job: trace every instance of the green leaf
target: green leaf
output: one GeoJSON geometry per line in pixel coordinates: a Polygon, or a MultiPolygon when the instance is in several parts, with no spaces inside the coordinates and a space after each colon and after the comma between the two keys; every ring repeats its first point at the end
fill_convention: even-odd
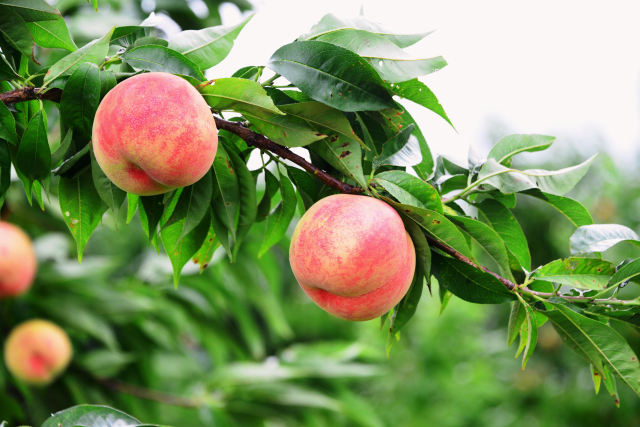
{"type": "Polygon", "coordinates": [[[500,304],[516,300],[516,296],[511,292],[495,277],[461,261],[451,258],[446,257],[434,252],[433,257],[432,272],[441,285],[445,286],[447,290],[463,300],[473,303],[480,304],[500,304]]]}
{"type": "Polygon", "coordinates": [[[553,305],[554,310],[543,312],[551,321],[558,332],[572,349],[589,363],[591,363],[602,376],[606,378],[604,366],[614,373],[640,397],[640,363],[637,357],[622,336],[610,327],[598,321],[593,320],[578,313],[565,306],[563,302],[556,302],[557,300],[549,299],[547,303],[553,305]]]}
{"type": "Polygon", "coordinates": [[[567,259],[554,261],[535,270],[531,276],[532,279],[547,281],[582,289],[601,290],[605,289],[615,271],[614,265],[610,262],[592,258],[569,258],[567,259]]]}
{"type": "MultiPolygon", "coordinates": [[[[298,190],[307,195],[310,199],[311,203],[314,203],[318,201],[318,193],[317,188],[312,175],[305,171],[291,166],[287,166],[287,171],[288,175],[291,179],[298,190]]],[[[305,206],[306,210],[311,206],[305,206]]]]}
{"type": "Polygon", "coordinates": [[[249,231],[256,219],[257,211],[257,201],[255,183],[252,175],[244,162],[232,149],[228,149],[227,152],[231,161],[238,180],[240,195],[238,222],[236,236],[232,251],[233,259],[235,260],[242,241],[249,231]]]}
{"type": "Polygon", "coordinates": [[[571,255],[581,255],[602,252],[621,242],[628,242],[636,246],[640,247],[640,237],[632,230],[626,226],[615,224],[596,224],[592,225],[587,225],[579,227],[570,238],[571,255]]]}
{"type": "Polygon", "coordinates": [[[106,70],[102,70],[100,73],[100,100],[102,100],[110,90],[112,90],[117,84],[116,75],[111,71],[106,70]]]}
{"type": "Polygon", "coordinates": [[[192,260],[195,264],[199,264],[200,272],[201,274],[207,267],[212,258],[215,251],[221,244],[219,239],[217,237],[212,224],[210,227],[206,237],[204,243],[192,258],[192,260]]]}
{"type": "Polygon", "coordinates": [[[118,219],[118,213],[127,193],[116,186],[106,175],[102,170],[96,160],[93,152],[91,149],[91,168],[94,185],[100,197],[114,213],[114,218],[118,219]]]}
{"type": "Polygon", "coordinates": [[[84,173],[74,178],[70,178],[60,177],[58,188],[58,196],[63,218],[77,243],[78,257],[81,263],[84,248],[92,233],[99,223],[105,210],[101,199],[94,185],[92,177],[90,173],[84,173]]]}
{"type": "Polygon", "coordinates": [[[593,161],[598,156],[596,154],[582,164],[556,171],[536,170],[535,169],[520,171],[508,168],[500,164],[493,159],[488,159],[486,163],[481,167],[476,183],[490,184],[504,193],[511,193],[523,191],[528,189],[537,188],[544,192],[556,195],[561,196],[573,188],[582,178],[586,173],[593,161]]]}
{"type": "Polygon", "coordinates": [[[628,309],[616,310],[611,307],[601,306],[590,306],[585,312],[589,314],[600,316],[615,320],[629,325],[640,331],[640,307],[635,306],[628,309]]]}
{"type": "Polygon", "coordinates": [[[9,149],[8,142],[0,137],[0,208],[2,207],[5,196],[9,188],[11,181],[11,155],[9,149]]]}
{"type": "Polygon", "coordinates": [[[527,270],[531,270],[531,257],[526,238],[519,224],[513,215],[504,205],[497,201],[490,199],[486,199],[475,205],[486,221],[497,233],[501,237],[509,251],[511,251],[521,266],[527,270]]]}
{"type": "Polygon", "coordinates": [[[493,146],[487,157],[489,159],[494,159],[497,163],[506,165],[513,156],[522,152],[532,152],[543,151],[550,147],[556,138],[551,136],[532,134],[528,135],[520,134],[515,134],[503,137],[493,146]]]}
{"type": "Polygon", "coordinates": [[[413,117],[409,114],[408,110],[404,109],[404,113],[402,115],[403,122],[406,126],[413,125],[414,129],[411,135],[417,138],[419,144],[422,157],[422,161],[418,164],[412,166],[417,175],[423,180],[426,181],[430,178],[434,170],[434,160],[430,148],[421,130],[413,117]]]}
{"type": "Polygon", "coordinates": [[[160,72],[164,72],[192,77],[200,81],[206,80],[205,76],[195,63],[181,54],[167,47],[159,45],[142,45],[128,50],[121,56],[122,60],[132,67],[148,71],[160,72]]]}
{"type": "Polygon", "coordinates": [[[70,75],[82,64],[86,62],[90,62],[96,64],[101,64],[108,53],[109,45],[109,41],[114,30],[112,29],[101,38],[94,40],[81,48],[69,54],[51,66],[45,75],[43,84],[47,85],[61,76],[70,75]]]}
{"type": "Polygon", "coordinates": [[[281,105],[280,109],[288,115],[305,121],[310,124],[312,128],[321,133],[331,136],[335,136],[336,140],[345,141],[356,140],[363,148],[368,149],[366,146],[354,132],[349,122],[342,112],[320,102],[312,101],[285,105],[281,105]]]}
{"type": "Polygon", "coordinates": [[[30,58],[37,63],[34,56],[34,40],[23,18],[11,8],[0,6],[0,15],[2,15],[2,20],[0,20],[0,33],[11,46],[27,57],[30,58]]]}
{"type": "Polygon", "coordinates": [[[282,196],[281,201],[267,219],[265,235],[257,257],[262,257],[269,249],[283,238],[294,215],[297,202],[294,188],[289,179],[281,173],[280,178],[280,189],[282,196]]]}
{"type": "Polygon", "coordinates": [[[289,44],[282,47],[273,54],[267,66],[287,79],[312,98],[343,111],[379,110],[385,108],[393,108],[394,104],[390,95],[376,71],[361,57],[346,49],[325,42],[315,41],[303,41],[289,44]]]}
{"type": "Polygon", "coordinates": [[[413,79],[402,83],[388,85],[388,88],[396,95],[402,98],[407,99],[420,105],[434,112],[444,119],[453,127],[453,125],[444,110],[434,93],[423,83],[417,79],[413,79]]]}
{"type": "Polygon", "coordinates": [[[422,157],[419,144],[417,138],[412,137],[411,133],[415,129],[413,124],[406,127],[399,133],[384,143],[382,152],[373,159],[373,168],[376,169],[383,165],[408,166],[413,166],[422,162],[422,157]]]}
{"type": "Polygon", "coordinates": [[[160,194],[161,195],[147,196],[139,196],[139,214],[142,227],[149,240],[157,250],[158,225],[163,216],[164,202],[163,203],[164,195],[160,194]]]}
{"type": "Polygon", "coordinates": [[[135,43],[137,39],[146,36],[146,31],[150,27],[138,26],[122,26],[118,27],[115,27],[113,34],[110,41],[110,45],[119,45],[125,47],[131,46],[135,43]]]}
{"type": "Polygon", "coordinates": [[[50,176],[51,166],[51,154],[47,136],[47,131],[43,112],[39,110],[30,121],[23,135],[18,149],[16,165],[21,171],[30,181],[39,180],[43,180],[50,176]]]}
{"type": "Polygon", "coordinates": [[[414,176],[402,171],[388,171],[376,175],[375,181],[381,185],[394,197],[401,203],[432,210],[444,215],[442,203],[438,192],[429,184],[414,176]]]}
{"type": "Polygon", "coordinates": [[[415,314],[418,305],[422,295],[424,279],[424,276],[419,265],[417,265],[411,285],[406,294],[394,309],[390,321],[389,333],[387,343],[387,356],[394,340],[393,339],[410,320],[415,314]]]}
{"type": "Polygon", "coordinates": [[[352,179],[363,188],[367,188],[367,182],[363,174],[362,157],[362,151],[359,144],[354,140],[341,141],[337,140],[331,141],[331,138],[326,138],[309,145],[309,149],[318,155],[328,163],[346,176],[352,179]]]}
{"type": "Polygon", "coordinates": [[[127,218],[126,223],[129,224],[133,218],[135,214],[138,204],[139,196],[131,194],[127,194],[127,200],[128,204],[127,213],[127,218]]]}
{"type": "Polygon", "coordinates": [[[522,193],[545,201],[562,213],[565,216],[577,227],[593,224],[593,220],[588,210],[580,203],[572,199],[543,192],[536,189],[532,189],[521,192],[522,193]]]}
{"type": "Polygon", "coordinates": [[[97,66],[91,63],[82,63],[70,76],[66,84],[61,98],[60,109],[60,115],[62,123],[72,129],[76,137],[80,137],[84,141],[91,141],[92,135],[93,121],[99,104],[101,91],[100,72],[97,66]]]}
{"type": "MultiPolygon", "coordinates": [[[[12,80],[17,77],[21,76],[15,71],[13,67],[5,57],[5,55],[0,53],[0,81],[5,80],[12,80]]],[[[10,86],[6,90],[8,91],[14,89],[10,86]]],[[[2,38],[0,36],[0,42],[2,42],[2,38]]]]}
{"type": "Polygon", "coordinates": [[[439,292],[440,306],[440,310],[439,315],[440,317],[446,308],[453,295],[452,293],[448,291],[444,285],[440,284],[439,280],[438,283],[439,292]]]}
{"type": "Polygon", "coordinates": [[[525,320],[525,314],[526,310],[524,304],[519,301],[514,301],[512,304],[509,320],[508,327],[508,340],[507,342],[509,347],[511,346],[522,329],[522,325],[525,320]]]}
{"type": "Polygon", "coordinates": [[[248,66],[240,69],[234,73],[231,77],[235,77],[249,80],[254,81],[260,70],[260,67],[254,66],[248,66]]]}
{"type": "Polygon", "coordinates": [[[26,24],[31,33],[36,44],[45,48],[61,48],[72,52],[78,49],[73,41],[70,34],[64,19],[61,17],[55,20],[28,22],[26,24]]]}
{"type": "Polygon", "coordinates": [[[105,406],[91,405],[79,405],[56,413],[45,421],[42,427],[71,427],[80,425],[87,426],[104,427],[133,426],[141,426],[141,422],[123,412],[105,406]]]}
{"type": "Polygon", "coordinates": [[[640,259],[637,259],[625,265],[617,271],[615,273],[609,282],[608,287],[613,287],[621,284],[632,279],[640,274],[640,259]]]}
{"type": "Polygon", "coordinates": [[[284,146],[295,147],[305,146],[328,136],[317,131],[306,122],[291,116],[274,114],[267,115],[261,114],[256,116],[252,113],[242,112],[243,116],[256,128],[257,132],[266,136],[274,142],[284,146]]]}
{"type": "Polygon", "coordinates": [[[496,263],[502,271],[506,278],[515,283],[515,280],[511,272],[508,257],[508,253],[505,244],[497,232],[487,225],[474,219],[460,216],[448,216],[448,219],[458,226],[479,244],[496,263]]]}
{"type": "Polygon", "coordinates": [[[70,178],[74,177],[88,168],[91,162],[89,152],[91,147],[89,144],[85,144],[85,146],[79,151],[63,162],[58,168],[53,171],[53,175],[58,176],[64,176],[70,178]]]}
{"type": "Polygon", "coordinates": [[[14,145],[18,145],[19,139],[16,130],[16,125],[15,120],[11,112],[5,104],[0,102],[0,139],[4,139],[14,145]]]}
{"type": "Polygon", "coordinates": [[[445,195],[453,191],[454,191],[466,188],[468,181],[468,177],[465,175],[458,174],[460,175],[445,175],[440,178],[437,183],[440,187],[440,191],[442,195],[445,195]]]}
{"type": "Polygon", "coordinates": [[[161,236],[163,244],[173,266],[173,272],[174,286],[177,287],[179,282],[181,271],[184,266],[196,253],[203,243],[208,233],[209,227],[211,223],[210,216],[212,212],[208,210],[203,220],[190,232],[183,237],[181,237],[185,228],[184,223],[186,219],[181,220],[161,230],[161,236]]]}
{"type": "Polygon", "coordinates": [[[354,18],[344,19],[340,18],[333,14],[327,14],[322,18],[320,22],[312,27],[309,33],[303,35],[297,40],[310,40],[325,34],[346,29],[356,29],[365,30],[376,34],[386,38],[401,48],[404,48],[415,44],[434,31],[412,34],[401,34],[393,33],[387,30],[379,24],[369,20],[362,16],[358,16],[354,18]]]}
{"type": "Polygon", "coordinates": [[[382,199],[414,221],[429,233],[435,239],[451,247],[473,261],[474,258],[464,237],[455,225],[451,222],[443,215],[435,211],[397,203],[387,197],[382,197],[382,199]]]}
{"type": "Polygon", "coordinates": [[[254,81],[235,77],[223,78],[214,80],[209,84],[197,88],[202,95],[209,106],[215,110],[233,110],[242,113],[251,113],[255,116],[263,117],[269,115],[269,113],[284,114],[274,105],[273,101],[262,86],[254,81]]]}
{"type": "Polygon", "coordinates": [[[347,49],[359,55],[367,60],[384,80],[392,83],[403,82],[438,71],[447,65],[446,61],[441,57],[422,59],[415,59],[385,37],[368,31],[355,29],[343,29],[318,36],[315,40],[327,42],[347,49]]]}
{"type": "Polygon", "coordinates": [[[0,0],[0,6],[7,6],[20,15],[24,21],[29,22],[48,20],[55,20],[61,17],[60,12],[48,4],[43,0],[0,0]]]}
{"type": "Polygon", "coordinates": [[[432,262],[431,251],[425,236],[421,228],[412,220],[403,213],[399,213],[402,219],[406,230],[409,234],[413,242],[416,254],[417,264],[419,264],[422,272],[423,273],[430,291],[431,293],[431,264],[432,262]]]}
{"type": "Polygon", "coordinates": [[[163,229],[179,221],[182,223],[182,231],[177,241],[179,242],[199,224],[205,216],[209,208],[213,190],[212,176],[211,171],[208,171],[200,180],[193,184],[184,188],[171,215],[163,225],[163,229]]]}
{"type": "Polygon", "coordinates": [[[260,202],[257,209],[256,222],[260,222],[264,221],[268,217],[271,210],[271,200],[273,196],[277,193],[279,186],[279,182],[275,177],[270,171],[265,169],[264,171],[265,175],[265,188],[262,200],[260,202]]]}
{"type": "MultiPolygon", "coordinates": [[[[231,233],[234,242],[236,238],[236,230],[235,223],[240,197],[240,188],[238,180],[238,175],[235,170],[232,162],[227,152],[221,144],[219,144],[213,165],[214,177],[213,182],[214,186],[212,199],[213,201],[212,205],[215,213],[222,223],[231,233]]],[[[223,241],[221,234],[216,231],[221,241],[223,241]]]]}
{"type": "Polygon", "coordinates": [[[521,303],[524,307],[525,311],[525,320],[522,325],[521,339],[524,343],[522,369],[524,370],[527,362],[533,353],[534,350],[537,343],[537,330],[538,328],[536,314],[533,309],[522,298],[520,294],[516,294],[521,303]]]}
{"type": "Polygon", "coordinates": [[[200,30],[189,30],[181,32],[171,37],[169,41],[169,48],[181,53],[196,64],[203,70],[208,69],[216,65],[226,58],[234,45],[234,41],[244,27],[251,19],[253,14],[239,24],[235,25],[210,27],[200,30]]]}

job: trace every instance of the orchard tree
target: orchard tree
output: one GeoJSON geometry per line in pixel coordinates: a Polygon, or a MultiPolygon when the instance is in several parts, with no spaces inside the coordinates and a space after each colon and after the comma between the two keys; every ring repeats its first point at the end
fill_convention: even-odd
{"type": "MultiPolygon", "coordinates": [[[[301,287],[322,309],[347,320],[367,320],[379,317],[388,332],[387,353],[415,312],[426,285],[430,294],[436,287],[443,311],[452,295],[473,304],[511,304],[507,343],[511,346],[518,337],[523,369],[535,350],[538,328],[549,320],[567,345],[590,365],[597,393],[602,382],[618,404],[616,379],[640,394],[640,362],[625,340],[609,324],[614,320],[639,328],[640,300],[617,299],[618,291],[640,275],[640,260],[628,260],[616,266],[600,254],[620,242],[640,246],[640,237],[624,225],[594,224],[590,214],[579,202],[563,196],[583,178],[596,155],[578,165],[555,171],[511,168],[512,158],[520,153],[546,150],[556,138],[543,135],[508,135],[499,140],[485,157],[471,153],[466,168],[438,156],[435,161],[422,131],[403,104],[406,99],[432,111],[453,126],[434,93],[418,78],[446,67],[444,58],[415,59],[403,51],[429,34],[394,34],[362,15],[348,20],[329,14],[293,42],[276,50],[266,65],[250,64],[229,76],[207,80],[204,73],[224,60],[249,18],[238,25],[183,31],[166,40],[156,36],[152,17],[138,26],[116,27],[78,50],[59,12],[43,0],[0,0],[0,202],[8,191],[13,169],[24,185],[27,198],[43,207],[52,194],[57,195],[62,215],[77,244],[78,259],[106,211],[126,209],[128,223],[137,211],[150,243],[159,251],[162,245],[173,265],[175,286],[179,286],[181,270],[190,259],[205,269],[220,245],[233,263],[253,223],[266,221],[260,256],[283,238],[297,210],[302,216],[291,239],[290,262],[301,287]],[[533,267],[526,238],[512,212],[518,196],[539,199],[563,213],[577,228],[569,241],[572,257],[533,267]],[[61,122],[59,144],[51,151],[44,101],[56,104],[61,122]],[[34,46],[68,50],[68,55],[48,66],[37,68],[34,46]],[[258,152],[263,166],[251,171],[246,164],[253,153],[258,152]],[[475,256],[472,247],[482,248],[487,265],[475,256]],[[290,147],[302,147],[308,156],[296,155],[290,147]],[[258,201],[257,184],[265,187],[258,201]]],[[[30,381],[24,363],[42,363],[42,375],[32,382],[46,382],[66,366],[72,354],[65,334],[49,323],[34,323],[7,338],[6,361],[15,376],[30,381]],[[16,348],[16,339],[30,327],[33,340],[52,329],[57,348],[16,348]]],[[[44,426],[70,426],[104,417],[132,424],[139,421],[110,408],[84,406],[57,413],[44,426]]],[[[20,232],[0,224],[1,247],[13,243],[18,256],[34,257],[20,232]]],[[[0,284],[4,296],[28,290],[36,263],[24,267],[28,279],[0,284]]],[[[10,263],[0,258],[2,276],[10,263]]]]}

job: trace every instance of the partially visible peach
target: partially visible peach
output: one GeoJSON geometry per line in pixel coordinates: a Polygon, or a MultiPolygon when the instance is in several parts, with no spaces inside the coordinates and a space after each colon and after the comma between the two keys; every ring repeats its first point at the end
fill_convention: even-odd
{"type": "Polygon", "coordinates": [[[116,186],[132,194],[146,196],[164,193],[179,187],[191,185],[203,177],[213,164],[218,145],[217,128],[209,107],[198,91],[184,79],[167,73],[152,72],[134,76],[119,84],[107,94],[98,107],[93,124],[92,142],[96,159],[103,171],[116,186]]]}
{"type": "Polygon", "coordinates": [[[34,250],[31,241],[25,232],[18,227],[10,223],[2,221],[0,224],[0,299],[19,296],[27,291],[31,286],[34,280],[37,268],[37,262],[34,250]]]}
{"type": "Polygon", "coordinates": [[[50,383],[61,373],[65,370],[72,357],[72,348],[71,343],[65,331],[55,324],[49,321],[36,319],[22,323],[12,330],[5,343],[4,356],[7,367],[13,376],[29,384],[36,385],[45,385],[50,383]]]}
{"type": "Polygon", "coordinates": [[[413,243],[405,229],[402,220],[396,211],[384,202],[370,197],[350,195],[334,195],[325,198],[313,205],[300,220],[294,232],[290,248],[290,261],[294,274],[305,293],[324,310],[338,317],[348,320],[369,320],[380,316],[395,306],[406,293],[412,282],[415,266],[415,253],[413,243]]]}

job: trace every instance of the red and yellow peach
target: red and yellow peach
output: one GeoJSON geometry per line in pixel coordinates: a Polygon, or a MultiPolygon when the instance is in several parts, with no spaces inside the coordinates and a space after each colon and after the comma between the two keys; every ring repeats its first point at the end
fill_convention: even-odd
{"type": "Polygon", "coordinates": [[[143,196],[165,193],[176,188],[190,185],[201,179],[212,166],[218,144],[217,129],[209,107],[196,89],[184,79],[167,73],[152,72],[134,76],[122,82],[107,94],[99,106],[94,120],[92,140],[96,160],[104,172],[115,185],[130,193],[143,196]]]}
{"type": "Polygon", "coordinates": [[[72,356],[72,348],[71,343],[65,331],[55,324],[49,321],[36,319],[22,323],[12,330],[5,343],[4,356],[6,366],[13,376],[29,384],[36,385],[46,385],[53,381],[68,365],[72,356]]]}
{"type": "Polygon", "coordinates": [[[398,213],[386,203],[370,197],[350,195],[334,195],[322,199],[311,207],[300,220],[294,232],[290,248],[290,261],[294,274],[305,293],[320,307],[331,314],[344,319],[360,321],[373,319],[387,312],[401,300],[411,285],[416,261],[413,243],[407,232],[398,213]]]}
{"type": "Polygon", "coordinates": [[[37,262],[34,250],[31,241],[24,231],[12,224],[4,221],[0,223],[0,299],[14,297],[21,295],[27,291],[31,286],[34,280],[37,268],[37,262]]]}

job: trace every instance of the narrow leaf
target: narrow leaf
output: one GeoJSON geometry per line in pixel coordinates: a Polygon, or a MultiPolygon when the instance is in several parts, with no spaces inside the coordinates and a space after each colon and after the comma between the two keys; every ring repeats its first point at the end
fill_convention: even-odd
{"type": "Polygon", "coordinates": [[[605,289],[610,280],[615,273],[615,268],[613,264],[607,261],[591,258],[579,258],[575,257],[562,260],[556,260],[535,270],[531,276],[532,279],[540,280],[557,283],[582,289],[599,290],[605,289]]]}
{"type": "Polygon", "coordinates": [[[82,63],[70,76],[65,86],[62,96],[60,106],[60,114],[62,123],[74,130],[74,136],[82,138],[85,142],[91,140],[92,136],[93,121],[99,104],[101,87],[100,82],[100,72],[97,66],[91,63],[82,63]]]}
{"type": "Polygon", "coordinates": [[[572,199],[543,192],[536,189],[523,191],[522,193],[545,201],[559,211],[565,216],[577,227],[593,224],[593,220],[588,210],[580,203],[572,199]]]}
{"type": "Polygon", "coordinates": [[[475,205],[479,210],[486,222],[495,230],[505,243],[507,247],[513,254],[523,268],[531,271],[531,258],[526,238],[520,226],[514,216],[504,205],[497,201],[489,199],[486,199],[475,205]]]}
{"type": "Polygon", "coordinates": [[[376,169],[382,165],[413,166],[421,163],[422,157],[419,144],[416,138],[411,135],[415,125],[408,125],[401,132],[390,139],[383,145],[383,149],[381,153],[373,159],[373,168],[376,169]]]}
{"type": "Polygon", "coordinates": [[[211,27],[200,30],[189,30],[181,32],[171,37],[169,41],[169,48],[181,53],[200,67],[200,69],[205,70],[214,66],[221,62],[229,53],[234,45],[234,41],[244,27],[251,19],[255,15],[251,15],[239,24],[235,25],[221,26],[211,27]]]}
{"type": "Polygon", "coordinates": [[[135,68],[157,72],[164,72],[192,77],[200,81],[207,80],[200,69],[197,65],[180,53],[167,47],[159,45],[141,45],[143,46],[134,47],[124,53],[121,57],[124,62],[135,68]]]}
{"type": "Polygon", "coordinates": [[[289,44],[282,47],[273,54],[267,65],[271,69],[283,76],[312,98],[343,111],[379,110],[385,108],[393,108],[393,101],[382,80],[374,69],[363,58],[348,50],[325,42],[315,41],[303,41],[289,44]]]}
{"type": "Polygon", "coordinates": [[[626,226],[615,224],[596,224],[579,227],[570,238],[571,255],[578,255],[602,252],[621,242],[628,242],[636,246],[640,247],[640,237],[632,230],[626,226]]]}
{"type": "Polygon", "coordinates": [[[61,48],[72,52],[77,50],[77,47],[73,41],[70,34],[64,19],[61,17],[55,20],[51,20],[32,22],[27,22],[26,24],[34,38],[35,43],[40,46],[46,48],[61,48]]]}
{"type": "Polygon", "coordinates": [[[295,213],[297,201],[294,188],[289,179],[285,175],[280,175],[280,188],[282,196],[281,201],[267,219],[266,230],[263,242],[260,248],[258,256],[260,257],[266,253],[269,249],[283,238],[290,223],[295,213]]]}
{"type": "Polygon", "coordinates": [[[444,214],[442,203],[439,195],[436,189],[426,182],[414,176],[402,171],[388,171],[376,175],[375,180],[381,185],[393,196],[401,203],[414,206],[433,210],[441,214],[444,214]]]}
{"type": "Polygon", "coordinates": [[[543,151],[550,147],[556,138],[551,136],[532,134],[528,135],[522,134],[515,134],[503,137],[493,146],[487,157],[489,159],[494,159],[497,163],[505,165],[508,164],[510,159],[515,155],[524,152],[532,152],[543,151]]]}
{"type": "Polygon", "coordinates": [[[556,195],[561,196],[573,188],[582,178],[586,173],[593,161],[597,157],[597,153],[582,164],[556,171],[536,170],[535,169],[520,171],[503,166],[493,159],[489,159],[482,167],[478,175],[478,183],[490,184],[504,193],[512,193],[537,188],[544,192],[556,195]]]}
{"type": "Polygon", "coordinates": [[[100,197],[114,213],[114,217],[117,220],[120,208],[126,196],[126,192],[117,187],[106,175],[102,170],[96,160],[93,151],[91,151],[91,168],[94,185],[100,197]]]}
{"type": "Polygon", "coordinates": [[[113,27],[109,32],[99,39],[94,40],[81,48],[69,54],[51,66],[45,75],[43,84],[47,85],[61,76],[71,75],[82,63],[89,62],[96,64],[100,64],[104,59],[108,53],[109,45],[109,41],[113,32],[113,27]]]}
{"type": "Polygon", "coordinates": [[[331,138],[326,138],[309,145],[309,149],[318,155],[332,166],[345,175],[353,180],[363,188],[367,188],[367,182],[364,177],[362,163],[362,151],[359,144],[354,140],[346,140],[341,141],[337,140],[331,140],[331,138]]]}
{"type": "Polygon", "coordinates": [[[79,262],[81,262],[84,248],[92,233],[99,223],[105,210],[101,199],[94,185],[92,177],[90,173],[84,173],[74,178],[70,178],[60,177],[58,188],[58,195],[63,218],[75,239],[77,244],[79,262]]]}

